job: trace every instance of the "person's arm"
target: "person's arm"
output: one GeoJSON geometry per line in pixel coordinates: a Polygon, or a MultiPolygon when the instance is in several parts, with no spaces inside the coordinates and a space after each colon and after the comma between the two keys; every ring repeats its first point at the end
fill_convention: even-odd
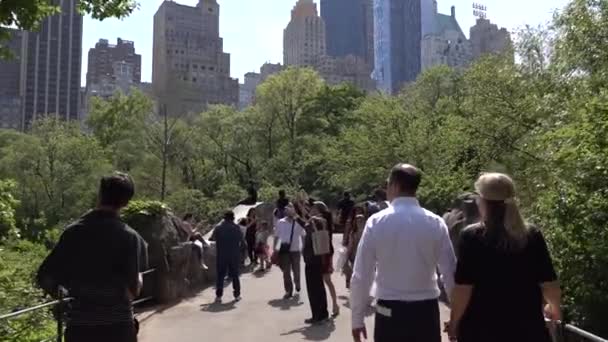
{"type": "Polygon", "coordinates": [[[465,230],[460,233],[459,240],[459,252],[454,279],[454,286],[451,297],[451,313],[448,331],[450,338],[457,338],[459,326],[465,312],[470,302],[475,283],[477,282],[478,272],[477,262],[479,261],[480,256],[476,255],[475,242],[472,238],[473,233],[465,230]]]}
{"type": "Polygon", "coordinates": [[[351,283],[351,296],[350,301],[352,313],[352,324],[353,334],[358,334],[363,333],[365,329],[364,318],[369,302],[369,295],[375,277],[376,257],[376,243],[374,239],[371,220],[368,221],[359,244],[355,261],[351,283]]]}
{"type": "Polygon", "coordinates": [[[443,283],[449,300],[451,299],[453,288],[454,290],[454,276],[456,269],[456,257],[453,249],[452,242],[449,235],[448,229],[445,223],[442,219],[439,219],[440,230],[439,253],[439,259],[438,266],[441,277],[443,283]]]}
{"type": "Polygon", "coordinates": [[[70,239],[69,238],[70,231],[68,228],[61,236],[57,244],[45,259],[40,266],[37,273],[36,280],[39,287],[46,293],[54,298],[56,298],[58,294],[58,290],[60,286],[64,285],[65,277],[64,271],[66,266],[65,263],[69,258],[70,239]]]}
{"type": "Polygon", "coordinates": [[[456,284],[452,292],[451,303],[451,313],[449,326],[448,331],[450,338],[456,338],[458,334],[458,329],[463,316],[470,302],[473,290],[473,285],[456,284]]]}
{"type": "Polygon", "coordinates": [[[541,232],[534,227],[531,232],[531,239],[530,243],[534,244],[536,267],[535,273],[540,286],[541,287],[543,296],[547,304],[544,311],[547,318],[554,321],[562,321],[561,302],[561,290],[548,248],[545,240],[541,232]]]}
{"type": "Polygon", "coordinates": [[[133,300],[139,296],[143,287],[143,279],[142,272],[146,271],[148,267],[148,255],[146,242],[135,232],[131,239],[126,262],[127,264],[127,271],[128,280],[127,288],[130,299],[133,300]]]}

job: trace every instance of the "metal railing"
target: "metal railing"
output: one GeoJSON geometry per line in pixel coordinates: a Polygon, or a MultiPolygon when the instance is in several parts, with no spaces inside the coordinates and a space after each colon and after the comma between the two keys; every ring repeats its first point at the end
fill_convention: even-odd
{"type": "MultiPolygon", "coordinates": [[[[0,315],[0,322],[17,318],[24,315],[50,307],[56,309],[55,316],[57,323],[57,334],[55,338],[51,340],[46,340],[43,342],[50,342],[54,340],[58,342],[63,342],[64,325],[63,318],[63,306],[74,300],[74,297],[69,297],[61,298],[61,295],[59,299],[51,301],[9,313],[0,315]]],[[[137,299],[131,304],[137,305],[154,299],[153,295],[148,297],[137,299]]],[[[156,269],[151,269],[146,271],[142,272],[142,276],[156,272],[156,269]]]]}
{"type": "Polygon", "coordinates": [[[608,340],[600,337],[589,332],[579,328],[573,325],[562,322],[556,322],[556,333],[553,337],[554,342],[608,342],[608,340]]]}

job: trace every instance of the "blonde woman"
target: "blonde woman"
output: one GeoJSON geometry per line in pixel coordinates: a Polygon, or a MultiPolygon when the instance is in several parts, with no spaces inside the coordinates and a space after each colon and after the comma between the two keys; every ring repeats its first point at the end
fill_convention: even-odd
{"type": "Polygon", "coordinates": [[[516,202],[515,186],[511,178],[505,174],[489,173],[481,176],[475,184],[481,218],[481,222],[465,228],[460,235],[458,263],[455,278],[456,285],[452,294],[452,312],[448,332],[451,339],[461,342],[537,342],[547,342],[551,341],[543,316],[543,305],[545,305],[544,313],[549,319],[561,320],[561,292],[544,237],[539,230],[526,224],[520,214],[516,202]]]}

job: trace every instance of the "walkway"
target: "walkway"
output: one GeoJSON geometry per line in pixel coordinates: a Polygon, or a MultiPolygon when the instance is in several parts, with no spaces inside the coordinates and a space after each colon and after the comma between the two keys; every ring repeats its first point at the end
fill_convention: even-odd
{"type": "MultiPolygon", "coordinates": [[[[267,342],[312,341],[352,341],[350,334],[350,311],[348,307],[348,292],[345,288],[344,276],[334,275],[341,307],[341,315],[334,321],[325,325],[312,327],[304,324],[304,320],[309,317],[309,309],[305,289],[299,300],[285,301],[281,299],[283,293],[281,271],[275,267],[267,274],[247,274],[242,277],[243,300],[235,304],[231,302],[221,305],[212,304],[214,300],[214,288],[206,289],[193,298],[184,301],[178,305],[144,319],[140,342],[166,342],[170,341],[191,342],[209,341],[216,342],[233,342],[237,341],[250,342],[263,341],[267,342]]],[[[368,333],[373,334],[373,320],[371,316],[367,319],[368,333]]],[[[231,300],[231,286],[226,289],[225,302],[231,300]]],[[[442,322],[447,320],[448,315],[446,307],[442,307],[442,322]]],[[[302,278],[304,288],[305,284],[302,278]]]]}

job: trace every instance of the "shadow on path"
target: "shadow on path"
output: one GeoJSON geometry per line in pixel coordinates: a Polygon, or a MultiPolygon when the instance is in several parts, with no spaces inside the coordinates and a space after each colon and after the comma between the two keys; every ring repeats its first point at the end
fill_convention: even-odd
{"type": "Polygon", "coordinates": [[[304,304],[305,303],[300,300],[299,296],[294,296],[293,298],[289,299],[278,299],[270,300],[267,304],[275,308],[279,308],[280,310],[285,311],[290,310],[291,308],[300,306],[304,304]]]}
{"type": "Polygon", "coordinates": [[[236,305],[236,301],[230,301],[232,302],[224,303],[216,303],[202,304],[201,307],[201,311],[215,313],[225,312],[233,310],[236,308],[235,303],[236,305]]]}
{"type": "Polygon", "coordinates": [[[323,324],[319,325],[314,325],[308,326],[294,330],[281,334],[281,336],[287,336],[297,334],[301,334],[305,340],[314,341],[324,341],[329,339],[331,335],[336,329],[335,323],[331,320],[323,324]]]}

